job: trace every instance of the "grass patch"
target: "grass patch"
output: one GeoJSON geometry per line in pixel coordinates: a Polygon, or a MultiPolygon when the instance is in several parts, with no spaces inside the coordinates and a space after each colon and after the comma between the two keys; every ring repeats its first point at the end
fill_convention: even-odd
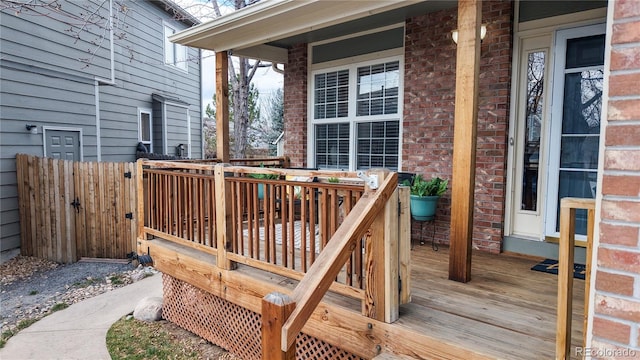
{"type": "Polygon", "coordinates": [[[51,307],[50,312],[51,313],[65,309],[69,307],[69,305],[65,303],[57,303],[51,307]]]}
{"type": "Polygon", "coordinates": [[[109,278],[111,282],[111,284],[116,285],[123,285],[124,283],[124,281],[121,276],[117,275],[114,275],[109,278]]]}
{"type": "Polygon", "coordinates": [[[144,324],[134,319],[121,318],[119,321],[112,325],[107,334],[106,339],[108,352],[113,360],[125,359],[130,360],[159,360],[164,359],[185,360],[198,358],[198,353],[185,349],[174,341],[175,339],[168,332],[164,331],[159,323],[144,324]]]}
{"type": "Polygon", "coordinates": [[[37,290],[33,290],[29,292],[29,295],[32,296],[38,294],[38,291],[37,290]]]}
{"type": "Polygon", "coordinates": [[[0,335],[0,348],[3,348],[8,340],[10,338],[16,334],[20,331],[30,326],[38,320],[36,319],[26,319],[19,322],[14,329],[5,331],[0,335]]]}
{"type": "Polygon", "coordinates": [[[78,281],[73,284],[73,286],[78,288],[82,288],[97,284],[101,282],[100,279],[91,277],[87,277],[87,278],[81,281],[78,281]]]}

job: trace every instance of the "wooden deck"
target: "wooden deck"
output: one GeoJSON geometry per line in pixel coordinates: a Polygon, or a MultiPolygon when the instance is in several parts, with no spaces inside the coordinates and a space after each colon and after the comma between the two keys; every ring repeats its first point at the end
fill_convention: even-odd
{"type": "MultiPolygon", "coordinates": [[[[497,358],[520,359],[551,359],[555,357],[557,276],[530,270],[540,259],[503,254],[497,255],[474,251],[472,266],[472,280],[465,284],[448,280],[448,248],[441,246],[437,252],[427,245],[415,246],[412,252],[412,303],[400,306],[400,319],[393,325],[405,328],[497,358]]],[[[572,346],[581,346],[582,336],[584,281],[575,279],[574,286],[572,346]]],[[[575,355],[573,348],[570,354],[575,355]]]]}
{"type": "MultiPolygon", "coordinates": [[[[402,348],[411,349],[413,344],[408,343],[406,339],[431,339],[436,343],[452,344],[451,354],[436,358],[454,358],[551,359],[555,357],[555,336],[557,276],[529,270],[539,259],[502,254],[474,253],[472,281],[465,284],[448,280],[449,247],[441,246],[439,251],[433,251],[429,244],[415,246],[411,253],[412,259],[412,302],[400,306],[400,319],[392,324],[376,324],[383,327],[389,343],[406,343],[402,348]]],[[[148,242],[158,247],[151,250],[160,260],[159,269],[169,275],[180,277],[184,267],[177,263],[190,264],[192,259],[199,259],[205,264],[215,263],[214,256],[158,239],[148,242]],[[172,250],[180,256],[165,254],[158,251],[159,247],[172,250]],[[179,258],[178,263],[166,262],[170,258],[179,258]]],[[[274,284],[286,292],[294,289],[299,282],[241,264],[233,273],[259,284],[274,284]]],[[[574,285],[573,334],[572,339],[573,346],[580,346],[582,338],[584,280],[575,280],[574,285]]],[[[325,303],[348,310],[341,315],[353,314],[355,318],[360,316],[360,303],[353,298],[329,292],[323,299],[325,303]]],[[[212,274],[219,272],[213,266],[197,267],[189,270],[189,279],[195,279],[193,271],[201,274],[210,288],[212,274]]],[[[416,358],[431,358],[422,354],[431,350],[421,349],[412,355],[416,358]]],[[[243,285],[243,293],[254,286],[247,283],[243,285]]],[[[362,324],[354,322],[352,331],[356,331],[362,324]]],[[[420,344],[427,349],[430,344],[420,344]]],[[[338,315],[333,308],[334,317],[338,315]]]]}
{"type": "MultiPolygon", "coordinates": [[[[558,277],[529,270],[539,259],[481,253],[474,254],[471,282],[461,283],[449,280],[449,248],[433,251],[431,246],[416,246],[410,251],[410,225],[407,188],[397,188],[395,174],[380,173],[374,176],[384,180],[378,190],[360,186],[353,189],[348,185],[288,180],[287,176],[322,177],[353,177],[358,174],[158,162],[138,162],[138,170],[147,176],[138,178],[138,210],[145,215],[145,224],[138,223],[138,252],[152,255],[157,268],[169,277],[208,292],[201,296],[200,303],[221,304],[223,310],[207,306],[195,315],[203,316],[207,323],[221,325],[228,316],[226,308],[232,306],[254,319],[266,314],[269,321],[251,325],[262,329],[261,342],[251,338],[253,352],[241,355],[250,358],[270,357],[259,349],[272,349],[289,359],[290,350],[307,351],[308,347],[295,345],[297,337],[304,335],[315,346],[322,343],[320,353],[332,347],[361,358],[370,359],[384,353],[423,359],[479,359],[494,358],[543,359],[555,357],[558,277]],[[294,194],[298,187],[307,204],[296,213],[294,194]],[[275,180],[255,180],[249,174],[271,173],[281,177],[275,180]],[[257,187],[264,183],[269,190],[261,207],[257,187]],[[285,314],[281,304],[292,304],[291,314],[285,314]],[[273,319],[287,322],[270,328],[273,319]]],[[[186,304],[171,290],[176,319],[205,335],[214,329],[186,316],[193,313],[195,303],[186,304]]],[[[573,341],[578,346],[582,340],[584,281],[574,281],[573,341]]]]}

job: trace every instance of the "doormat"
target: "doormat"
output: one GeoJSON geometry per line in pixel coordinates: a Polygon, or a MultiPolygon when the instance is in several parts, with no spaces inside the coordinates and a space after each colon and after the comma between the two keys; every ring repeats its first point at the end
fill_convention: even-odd
{"type": "MultiPolygon", "coordinates": [[[[558,273],[558,261],[551,259],[545,259],[545,260],[533,266],[531,270],[537,271],[544,272],[557,275],[558,273]]],[[[574,278],[585,280],[586,269],[585,265],[576,263],[574,265],[574,278]]]]}

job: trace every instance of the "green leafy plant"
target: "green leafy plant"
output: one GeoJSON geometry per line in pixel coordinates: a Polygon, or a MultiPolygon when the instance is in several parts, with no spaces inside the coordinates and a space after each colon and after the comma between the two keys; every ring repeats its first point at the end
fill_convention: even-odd
{"type": "MultiPolygon", "coordinates": [[[[247,175],[248,177],[258,179],[278,179],[280,175],[274,174],[254,173],[252,173],[247,175]]],[[[260,166],[261,168],[265,168],[264,163],[261,163],[260,166]]]]}
{"type": "Polygon", "coordinates": [[[53,312],[59,311],[67,308],[69,305],[65,303],[56,303],[56,304],[52,306],[50,311],[53,312]]]}
{"type": "Polygon", "coordinates": [[[339,178],[335,177],[330,177],[326,180],[330,183],[338,183],[340,182],[339,178]]]}
{"type": "Polygon", "coordinates": [[[415,175],[411,181],[405,180],[402,185],[410,186],[410,191],[411,195],[422,196],[441,196],[447,190],[448,186],[448,180],[444,180],[438,177],[435,177],[429,180],[425,180],[421,175],[415,175]]]}

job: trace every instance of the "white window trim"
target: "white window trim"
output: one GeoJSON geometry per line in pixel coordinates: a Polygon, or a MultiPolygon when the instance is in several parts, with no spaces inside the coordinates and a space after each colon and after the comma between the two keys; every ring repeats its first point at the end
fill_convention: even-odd
{"type": "Polygon", "coordinates": [[[162,30],[163,36],[163,46],[162,61],[165,65],[178,70],[188,73],[188,56],[189,48],[180,44],[172,43],[174,48],[174,58],[177,48],[184,48],[184,59],[185,57],[184,65],[180,65],[175,62],[171,63],[166,61],[166,57],[168,37],[169,36],[166,31],[167,27],[171,29],[176,33],[180,31],[180,30],[166,21],[163,21],[163,26],[162,30]]]}
{"type": "Polygon", "coordinates": [[[140,108],[140,106],[137,110],[138,124],[138,142],[148,145],[147,148],[151,154],[153,151],[153,114],[151,108],[140,108]],[[142,129],[141,116],[143,112],[149,114],[149,124],[150,134],[149,141],[142,141],[142,129]]]}
{"type": "MultiPolygon", "coordinates": [[[[357,160],[355,148],[357,141],[357,124],[366,122],[399,121],[398,172],[402,169],[403,118],[404,100],[404,55],[397,55],[386,57],[377,57],[377,53],[364,55],[369,59],[362,61],[362,56],[337,60],[343,65],[328,67],[324,64],[315,64],[308,73],[307,106],[307,164],[311,167],[317,167],[315,155],[315,124],[349,123],[350,127],[349,162],[349,168],[343,170],[355,171],[357,160]],[[357,69],[360,67],[384,63],[399,61],[398,110],[397,114],[390,114],[363,116],[356,116],[357,69]],[[343,118],[321,119],[315,119],[314,102],[315,90],[315,74],[345,70],[349,70],[348,116],[343,118]]],[[[396,53],[399,49],[391,49],[396,53]]],[[[336,60],[330,63],[335,64],[336,60]]]]}
{"type": "Polygon", "coordinates": [[[66,127],[43,126],[43,144],[42,142],[44,158],[48,156],[46,149],[46,135],[47,131],[61,131],[78,132],[79,134],[80,161],[84,161],[83,146],[83,128],[66,127]]]}

